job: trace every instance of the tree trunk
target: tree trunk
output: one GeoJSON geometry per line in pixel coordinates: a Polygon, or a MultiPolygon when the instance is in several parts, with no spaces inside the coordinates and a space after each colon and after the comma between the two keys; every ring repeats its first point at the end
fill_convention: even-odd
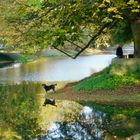
{"type": "Polygon", "coordinates": [[[135,57],[139,57],[140,59],[140,19],[132,22],[131,23],[131,27],[133,35],[134,47],[134,53],[135,57]]]}

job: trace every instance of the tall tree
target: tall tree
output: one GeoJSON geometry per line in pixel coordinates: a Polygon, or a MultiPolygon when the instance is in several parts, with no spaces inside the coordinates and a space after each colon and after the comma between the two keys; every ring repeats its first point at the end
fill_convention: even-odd
{"type": "MultiPolygon", "coordinates": [[[[10,13],[3,15],[5,21],[9,26],[12,30],[12,34],[8,38],[5,36],[0,38],[5,38],[8,40],[9,46],[13,46],[17,49],[27,51],[37,51],[51,44],[55,48],[63,52],[62,48],[67,45],[66,50],[69,46],[68,43],[71,43],[80,49],[79,53],[72,57],[76,58],[78,55],[92,44],[94,44],[97,38],[106,33],[112,34],[112,39],[118,42],[117,43],[129,41],[134,41],[135,49],[135,56],[140,57],[140,3],[138,0],[117,0],[119,1],[111,0],[51,0],[16,0],[14,3],[16,8],[14,8],[15,14],[9,17],[10,13]]],[[[6,33],[4,29],[2,33],[6,33]]]]}

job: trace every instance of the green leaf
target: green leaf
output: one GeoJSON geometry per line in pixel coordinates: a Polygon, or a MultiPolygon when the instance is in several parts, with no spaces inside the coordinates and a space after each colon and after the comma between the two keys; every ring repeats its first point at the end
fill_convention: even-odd
{"type": "Polygon", "coordinates": [[[131,11],[134,13],[139,13],[140,11],[139,9],[132,9],[131,11]]]}
{"type": "Polygon", "coordinates": [[[130,4],[131,5],[135,3],[135,1],[133,0],[128,0],[130,1],[126,4],[130,4]]]}
{"type": "Polygon", "coordinates": [[[106,5],[102,3],[99,7],[100,8],[104,8],[106,5]]]}
{"type": "Polygon", "coordinates": [[[48,0],[48,2],[53,4],[57,2],[56,0],[48,0]]]}
{"type": "Polygon", "coordinates": [[[124,18],[120,15],[114,15],[113,17],[117,19],[122,19],[124,18]]]}
{"type": "Polygon", "coordinates": [[[31,7],[31,5],[36,7],[37,8],[41,8],[41,4],[42,0],[27,0],[27,5],[30,5],[31,7]]]}
{"type": "Polygon", "coordinates": [[[104,0],[105,2],[110,3],[110,0],[104,0]]]}
{"type": "Polygon", "coordinates": [[[111,12],[117,13],[115,12],[117,12],[117,8],[115,7],[111,7],[109,8],[108,9],[109,14],[111,12]]]}

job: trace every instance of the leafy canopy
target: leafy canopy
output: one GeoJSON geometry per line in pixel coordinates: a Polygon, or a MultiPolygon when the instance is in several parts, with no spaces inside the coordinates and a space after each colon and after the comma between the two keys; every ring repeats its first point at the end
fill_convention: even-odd
{"type": "MultiPolygon", "coordinates": [[[[35,52],[48,46],[51,45],[57,46],[58,48],[73,49],[69,43],[73,43],[72,45],[76,44],[81,47],[86,46],[83,44],[88,44],[88,42],[105,24],[110,23],[106,26],[102,30],[95,39],[99,39],[102,35],[107,34],[110,36],[105,41],[113,39],[114,42],[110,43],[116,43],[132,41],[132,33],[130,23],[136,20],[140,19],[140,2],[137,0],[83,0],[21,0],[5,0],[4,2],[0,2],[0,10],[1,12],[0,19],[2,19],[2,25],[0,29],[2,33],[1,35],[1,39],[6,40],[7,44],[11,49],[15,49],[25,53],[30,52],[35,52]]],[[[95,43],[96,45],[96,40],[94,40],[89,43],[89,45],[95,43]]]]}

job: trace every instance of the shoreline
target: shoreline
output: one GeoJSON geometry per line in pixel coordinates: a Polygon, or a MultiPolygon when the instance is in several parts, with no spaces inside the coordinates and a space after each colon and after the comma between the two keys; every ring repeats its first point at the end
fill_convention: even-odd
{"type": "Polygon", "coordinates": [[[90,102],[99,104],[103,105],[116,106],[131,106],[140,107],[140,84],[133,86],[123,86],[114,90],[100,90],[93,93],[88,93],[83,91],[77,92],[74,91],[73,88],[74,85],[79,83],[91,77],[92,76],[96,76],[101,74],[102,72],[103,71],[95,73],[94,73],[88,77],[85,78],[79,81],[72,82],[67,84],[63,87],[60,89],[59,89],[54,93],[49,93],[46,95],[48,99],[49,98],[59,100],[69,100],[79,102],[90,102]]]}
{"type": "MultiPolygon", "coordinates": [[[[118,90],[114,91],[111,92],[111,91],[99,91],[92,94],[87,93],[83,92],[84,93],[80,92],[80,93],[69,92],[69,94],[67,90],[73,90],[70,88],[71,89],[66,89],[65,87],[62,89],[55,92],[57,93],[49,93],[47,94],[47,98],[49,98],[57,100],[67,100],[79,102],[90,102],[99,104],[103,105],[116,106],[129,106],[140,107],[140,97],[139,93],[138,93],[131,95],[129,94],[131,93],[123,94],[119,94],[119,95],[117,94],[118,90]],[[136,99],[138,100],[134,102],[134,101],[132,100],[136,99]],[[66,90],[65,92],[61,91],[65,89],[66,90]],[[128,100],[125,99],[129,98],[128,99],[128,100]],[[108,93],[110,92],[110,94],[108,93]],[[105,94],[106,93],[108,94],[105,94]]],[[[140,88],[138,89],[139,91],[140,89],[140,88]]]]}

